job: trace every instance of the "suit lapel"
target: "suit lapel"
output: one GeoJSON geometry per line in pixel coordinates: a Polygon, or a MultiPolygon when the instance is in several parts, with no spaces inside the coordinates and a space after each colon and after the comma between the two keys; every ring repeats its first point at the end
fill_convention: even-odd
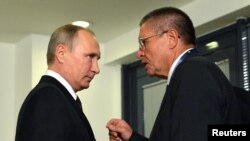
{"type": "Polygon", "coordinates": [[[82,110],[74,99],[65,87],[58,81],[54,78],[49,76],[43,76],[40,81],[39,83],[46,83],[52,85],[53,85],[60,90],[63,95],[64,95],[74,108],[85,126],[86,127],[89,134],[93,140],[93,141],[95,140],[93,132],[89,122],[82,110]]]}

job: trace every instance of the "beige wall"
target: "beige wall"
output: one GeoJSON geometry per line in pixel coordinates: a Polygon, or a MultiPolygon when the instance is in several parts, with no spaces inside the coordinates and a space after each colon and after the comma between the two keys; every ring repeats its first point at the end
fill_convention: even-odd
{"type": "MultiPolygon", "coordinates": [[[[0,141],[10,141],[14,140],[16,121],[18,112],[21,104],[29,91],[39,80],[41,76],[47,70],[46,61],[46,51],[49,38],[49,35],[41,35],[33,34],[28,36],[16,44],[0,43],[0,63],[1,67],[0,72],[1,77],[0,82],[1,91],[0,100],[0,141]]],[[[120,64],[132,62],[136,60],[135,53],[138,48],[137,38],[138,34],[138,27],[106,43],[101,44],[102,57],[100,63],[101,73],[95,77],[91,84],[90,88],[82,91],[78,93],[82,101],[84,111],[89,119],[95,133],[96,139],[99,141],[108,141],[108,133],[105,127],[106,122],[112,117],[121,117],[121,79],[120,64]]],[[[220,18],[226,15],[229,15],[240,9],[250,5],[250,0],[217,0],[212,2],[211,0],[194,0],[190,3],[180,8],[187,12],[193,20],[194,24],[197,27],[205,24],[209,22],[220,18]]]]}
{"type": "Polygon", "coordinates": [[[1,43],[0,44],[0,63],[1,67],[0,72],[0,86],[1,90],[0,97],[0,140],[3,141],[9,141],[14,140],[13,136],[16,122],[14,121],[16,120],[15,115],[15,100],[14,102],[15,96],[15,68],[15,46],[11,44],[1,43]]]}

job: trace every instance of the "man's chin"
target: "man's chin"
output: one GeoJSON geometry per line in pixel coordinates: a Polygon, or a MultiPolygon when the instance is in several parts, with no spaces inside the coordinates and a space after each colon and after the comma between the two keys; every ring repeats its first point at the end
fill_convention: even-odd
{"type": "Polygon", "coordinates": [[[90,84],[89,86],[89,82],[88,84],[85,84],[81,86],[82,90],[85,89],[89,88],[90,84]]]}
{"type": "Polygon", "coordinates": [[[146,71],[148,75],[152,77],[156,75],[151,71],[148,70],[146,71]]]}
{"type": "Polygon", "coordinates": [[[90,85],[88,84],[84,86],[84,90],[85,89],[89,88],[90,85]]]}

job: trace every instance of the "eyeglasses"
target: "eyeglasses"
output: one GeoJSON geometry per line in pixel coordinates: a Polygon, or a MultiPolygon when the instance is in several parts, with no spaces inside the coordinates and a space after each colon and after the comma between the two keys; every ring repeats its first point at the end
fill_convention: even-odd
{"type": "Polygon", "coordinates": [[[164,31],[160,33],[148,36],[144,37],[138,38],[139,46],[140,49],[144,49],[145,48],[145,44],[147,40],[153,37],[161,35],[168,32],[168,30],[164,31]]]}

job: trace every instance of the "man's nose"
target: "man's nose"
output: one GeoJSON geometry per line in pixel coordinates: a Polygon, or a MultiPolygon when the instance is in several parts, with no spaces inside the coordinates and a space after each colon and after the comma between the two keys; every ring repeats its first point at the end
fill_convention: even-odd
{"type": "Polygon", "coordinates": [[[95,63],[92,64],[92,71],[96,73],[97,74],[101,73],[100,72],[99,65],[98,66],[98,61],[97,60],[93,62],[95,63]]]}
{"type": "Polygon", "coordinates": [[[144,56],[144,51],[140,48],[139,48],[136,54],[136,56],[139,60],[140,59],[144,56]]]}

